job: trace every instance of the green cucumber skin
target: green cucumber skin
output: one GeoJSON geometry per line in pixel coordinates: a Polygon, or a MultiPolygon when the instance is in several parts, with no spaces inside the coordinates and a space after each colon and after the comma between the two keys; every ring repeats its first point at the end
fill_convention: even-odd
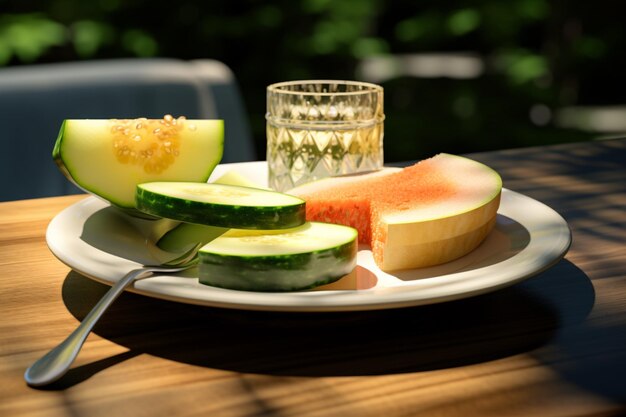
{"type": "Polygon", "coordinates": [[[358,245],[356,239],[345,244],[333,248],[308,253],[270,256],[241,256],[221,255],[203,252],[199,252],[199,282],[206,285],[236,290],[263,292],[275,292],[298,291],[309,289],[336,281],[349,273],[355,268],[358,245]]]}
{"type": "Polygon", "coordinates": [[[291,205],[278,208],[274,207],[255,207],[215,204],[206,203],[174,198],[151,192],[138,186],[136,194],[136,208],[144,213],[189,223],[200,224],[221,227],[254,230],[283,229],[296,227],[305,223],[305,203],[291,205]]]}
{"type": "Polygon", "coordinates": [[[65,130],[66,120],[64,120],[61,125],[60,130],[54,145],[52,153],[52,157],[54,161],[59,168],[67,178],[74,182],[73,178],[71,176],[67,170],[61,156],[61,147],[63,136],[65,130]]]}

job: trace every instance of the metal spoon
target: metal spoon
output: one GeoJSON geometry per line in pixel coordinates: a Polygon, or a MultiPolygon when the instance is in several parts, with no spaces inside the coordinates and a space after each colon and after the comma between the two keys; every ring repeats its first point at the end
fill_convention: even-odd
{"type": "Polygon", "coordinates": [[[87,337],[97,322],[108,308],[127,287],[135,281],[146,277],[156,272],[164,272],[169,273],[182,271],[194,266],[197,262],[196,255],[202,244],[198,244],[179,257],[161,265],[151,266],[146,266],[131,271],[121,279],[115,283],[90,312],[76,329],[62,342],[34,363],[26,370],[24,377],[27,383],[32,386],[41,386],[49,384],[59,379],[67,372],[74,361],[87,337]]]}

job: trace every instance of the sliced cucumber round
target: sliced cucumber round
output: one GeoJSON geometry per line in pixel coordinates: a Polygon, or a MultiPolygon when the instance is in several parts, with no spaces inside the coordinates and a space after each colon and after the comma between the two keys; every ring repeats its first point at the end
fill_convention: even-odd
{"type": "MultiPolygon", "coordinates": [[[[191,223],[179,223],[174,227],[170,227],[170,230],[160,235],[160,239],[157,242],[157,246],[163,250],[174,253],[182,253],[200,242],[203,245],[208,243],[225,232],[230,229],[191,223]]],[[[256,188],[263,188],[235,171],[229,171],[212,182],[216,184],[221,184],[242,186],[256,188]]]]}
{"type": "Polygon", "coordinates": [[[246,230],[230,230],[201,248],[199,254],[199,281],[203,284],[219,287],[238,290],[275,292],[302,290],[333,282],[348,274],[356,267],[357,245],[357,231],[350,227],[326,223],[308,222],[299,227],[281,231],[275,230],[254,231],[246,230]]]}
{"type": "Polygon", "coordinates": [[[230,228],[247,229],[285,229],[302,225],[305,221],[305,202],[299,198],[277,192],[246,187],[209,183],[179,182],[151,182],[137,185],[135,207],[142,212],[160,217],[191,223],[230,228]]]}

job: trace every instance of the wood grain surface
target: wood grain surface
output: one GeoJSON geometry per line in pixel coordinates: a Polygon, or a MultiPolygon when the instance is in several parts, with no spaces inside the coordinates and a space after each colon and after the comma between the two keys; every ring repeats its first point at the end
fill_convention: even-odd
{"type": "Polygon", "coordinates": [[[430,306],[373,312],[305,314],[236,311],[179,304],[126,293],[116,302],[89,337],[75,365],[63,379],[46,389],[28,388],[22,377],[25,369],[74,329],[107,288],[74,272],[53,257],[44,243],[47,224],[59,211],[85,196],[73,196],[0,203],[0,416],[405,416],[626,416],[626,139],[501,151],[470,155],[500,171],[506,187],[544,202],[562,214],[572,228],[573,244],[566,258],[546,272],[513,287],[469,299],[430,306]]]}

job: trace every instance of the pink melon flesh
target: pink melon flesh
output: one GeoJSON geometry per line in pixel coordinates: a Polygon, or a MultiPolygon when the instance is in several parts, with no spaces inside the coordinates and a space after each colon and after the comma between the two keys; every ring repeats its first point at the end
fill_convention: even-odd
{"type": "Polygon", "coordinates": [[[487,166],[463,157],[445,154],[440,154],[403,169],[386,169],[378,173],[331,178],[318,181],[295,188],[288,192],[306,200],[307,220],[343,224],[356,228],[359,232],[359,242],[370,245],[376,262],[381,269],[390,270],[425,267],[450,261],[466,254],[476,248],[494,227],[502,185],[499,175],[487,166]]]}

